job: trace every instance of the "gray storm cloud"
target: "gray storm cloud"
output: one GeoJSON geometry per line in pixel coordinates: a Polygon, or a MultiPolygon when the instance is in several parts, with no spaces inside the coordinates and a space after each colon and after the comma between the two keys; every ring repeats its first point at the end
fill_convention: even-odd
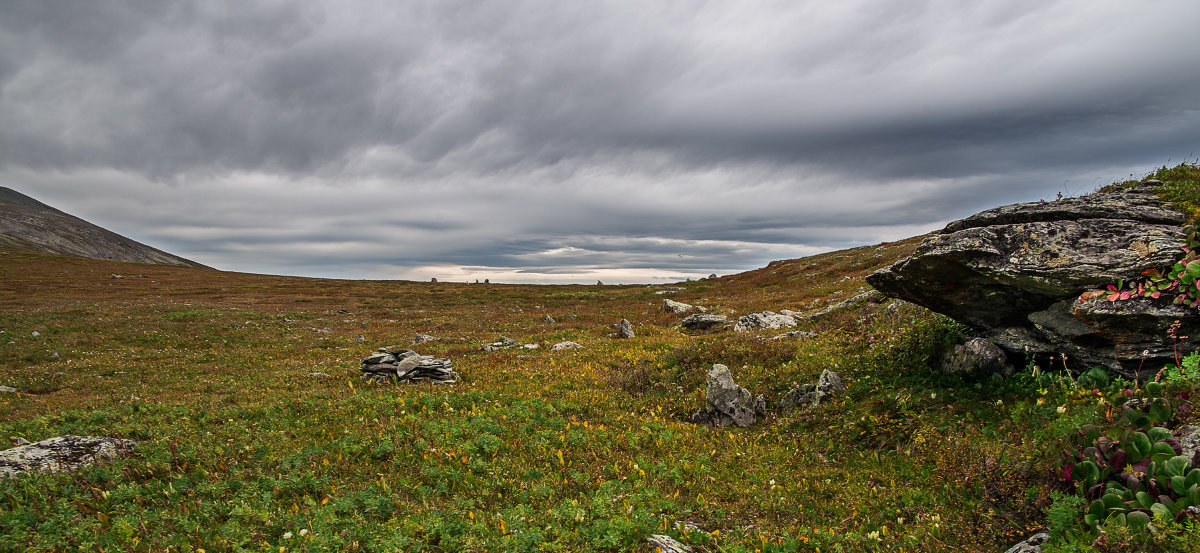
{"type": "Polygon", "coordinates": [[[418,278],[491,274],[530,280],[601,274],[615,281],[702,275],[753,268],[768,260],[912,235],[992,205],[1084,192],[1155,165],[1195,158],[1200,140],[1200,39],[1190,28],[1200,17],[1200,4],[1187,0],[1128,2],[758,2],[752,3],[656,2],[57,2],[0,0],[0,178],[3,184],[130,236],[222,268],[321,276],[418,278]]]}

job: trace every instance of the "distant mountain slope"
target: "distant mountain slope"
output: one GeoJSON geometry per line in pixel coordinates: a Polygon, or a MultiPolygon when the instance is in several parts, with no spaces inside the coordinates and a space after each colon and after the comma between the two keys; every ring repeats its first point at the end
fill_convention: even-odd
{"type": "Polygon", "coordinates": [[[164,252],[115,233],[53,208],[6,187],[0,187],[0,244],[50,253],[96,259],[199,268],[206,266],[190,260],[164,252]]]}

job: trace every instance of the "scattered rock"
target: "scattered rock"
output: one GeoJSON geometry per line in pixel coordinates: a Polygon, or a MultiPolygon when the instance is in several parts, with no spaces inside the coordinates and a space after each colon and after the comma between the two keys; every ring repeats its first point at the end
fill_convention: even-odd
{"type": "Polygon", "coordinates": [[[41,335],[38,331],[34,331],[32,332],[31,333],[31,337],[37,338],[35,337],[40,337],[41,335]]]}
{"type": "Polygon", "coordinates": [[[555,319],[552,316],[548,314],[544,316],[543,320],[545,324],[549,324],[552,325],[556,323],[555,319]]]}
{"type": "Polygon", "coordinates": [[[603,284],[602,282],[598,280],[596,284],[598,286],[603,286],[603,284]]]}
{"type": "Polygon", "coordinates": [[[29,445],[31,442],[23,437],[18,437],[13,440],[14,445],[17,446],[29,445]]]}
{"type": "Polygon", "coordinates": [[[633,338],[635,335],[632,325],[627,319],[623,319],[616,325],[617,331],[616,336],[619,338],[633,338]]]}
{"type": "Polygon", "coordinates": [[[734,326],[734,331],[743,332],[760,329],[770,329],[789,328],[795,326],[797,323],[796,319],[790,316],[777,313],[770,311],[766,311],[759,313],[754,313],[742,316],[734,326]]]}
{"type": "Polygon", "coordinates": [[[813,337],[818,334],[814,331],[790,331],[773,337],[772,340],[795,339],[813,337]]]}
{"type": "Polygon", "coordinates": [[[712,275],[711,273],[708,277],[709,280],[714,280],[718,278],[718,277],[714,272],[712,275]]]}
{"type": "Polygon", "coordinates": [[[524,349],[528,349],[532,350],[533,349],[538,349],[540,346],[538,344],[534,344],[530,343],[531,344],[525,344],[521,347],[524,349]]]}
{"type": "Polygon", "coordinates": [[[363,381],[388,382],[394,379],[398,382],[427,382],[453,384],[457,382],[459,377],[452,367],[452,362],[448,359],[436,359],[431,356],[423,356],[412,350],[404,349],[396,349],[393,345],[385,348],[381,348],[375,353],[363,359],[360,366],[363,381]]]}
{"type": "Polygon", "coordinates": [[[726,324],[727,320],[726,316],[707,314],[694,314],[685,318],[681,323],[681,327],[691,330],[707,330],[717,326],[726,324]]]}
{"type": "Polygon", "coordinates": [[[662,295],[675,293],[683,290],[683,288],[673,287],[668,287],[655,291],[655,295],[662,295]]]}
{"type": "Polygon", "coordinates": [[[1066,353],[1071,370],[1085,370],[1099,365],[1130,378],[1148,376],[1174,360],[1173,342],[1165,336],[1175,320],[1183,322],[1178,334],[1191,337],[1178,343],[1180,350],[1200,350],[1200,312],[1170,303],[1171,296],[1113,302],[1083,294],[1140,277],[1144,271],[1169,268],[1180,258],[1185,218],[1154,192],[1157,184],[1145,183],[1132,188],[1049,202],[1017,204],[991,209],[953,223],[923,241],[913,255],[868,276],[867,282],[889,296],[913,302],[972,326],[1003,349],[1017,365],[1024,365],[1027,355],[1048,367],[1050,357],[1066,353]]]}
{"type": "Polygon", "coordinates": [[[147,278],[149,277],[145,274],[139,274],[135,276],[138,278],[147,278]]]}
{"type": "Polygon", "coordinates": [[[315,332],[323,334],[329,334],[334,332],[332,328],[324,327],[326,328],[315,329],[315,332]]]}
{"type": "Polygon", "coordinates": [[[436,278],[436,277],[432,278],[430,280],[431,283],[436,283],[439,281],[436,278]]]}
{"type": "Polygon", "coordinates": [[[425,334],[419,334],[414,337],[412,344],[415,345],[428,342],[436,341],[438,339],[433,336],[425,334]]]}
{"type": "Polygon", "coordinates": [[[0,393],[17,393],[18,389],[9,386],[1,385],[0,386],[0,393]]]}
{"type": "Polygon", "coordinates": [[[116,274],[111,274],[110,278],[113,279],[122,279],[123,277],[122,275],[116,274]]]}
{"type": "Polygon", "coordinates": [[[824,369],[817,382],[805,384],[787,393],[780,401],[780,409],[789,410],[801,408],[816,408],[824,398],[844,392],[845,387],[838,373],[824,369]]]}
{"type": "Polygon", "coordinates": [[[669,313],[680,314],[698,309],[695,306],[681,302],[676,301],[669,299],[663,299],[662,304],[662,310],[669,313]]]}
{"type": "Polygon", "coordinates": [[[661,553],[692,553],[693,550],[688,546],[680,542],[669,536],[663,535],[653,534],[648,539],[649,544],[661,553]]]}
{"type": "Polygon", "coordinates": [[[132,450],[136,444],[135,441],[109,437],[65,435],[51,438],[37,442],[0,451],[0,476],[10,476],[35,471],[45,471],[50,472],[69,471],[94,464],[102,460],[112,460],[132,450]]]}
{"type": "Polygon", "coordinates": [[[1042,549],[1042,545],[1048,541],[1050,537],[1047,533],[1038,533],[1023,541],[1016,544],[1005,552],[1008,553],[1041,553],[1042,549]]]}
{"type": "Polygon", "coordinates": [[[366,341],[365,336],[361,335],[358,335],[352,340],[357,343],[362,343],[366,341]]]}
{"type": "Polygon", "coordinates": [[[581,344],[571,341],[565,341],[553,345],[550,349],[553,351],[557,351],[582,348],[583,347],[581,344]]]}
{"type": "Polygon", "coordinates": [[[507,337],[502,337],[497,341],[483,346],[479,349],[486,352],[496,351],[502,349],[507,349],[517,345],[516,341],[507,337]]]}
{"type": "MultiPolygon", "coordinates": [[[[706,399],[704,408],[691,416],[693,422],[721,427],[736,425],[740,427],[747,427],[755,424],[761,396],[756,400],[749,391],[735,383],[728,367],[721,364],[714,364],[707,376],[706,399]]],[[[762,409],[765,414],[765,401],[762,401],[762,409]]]]}
{"type": "Polygon", "coordinates": [[[311,372],[306,375],[311,378],[322,379],[326,379],[331,378],[329,374],[322,372],[311,372]]]}
{"type": "Polygon", "coordinates": [[[941,360],[941,370],[946,373],[962,373],[999,374],[1006,377],[1011,375],[1015,372],[1013,367],[1007,363],[1007,357],[1004,351],[988,340],[983,338],[974,338],[963,344],[958,345],[951,351],[946,353],[941,360]]]}

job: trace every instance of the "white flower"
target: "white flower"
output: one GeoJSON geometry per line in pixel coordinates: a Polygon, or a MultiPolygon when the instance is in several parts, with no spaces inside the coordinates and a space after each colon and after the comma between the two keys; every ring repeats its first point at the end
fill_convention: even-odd
{"type": "Polygon", "coordinates": [[[299,533],[300,533],[301,536],[304,536],[308,534],[310,530],[306,529],[301,529],[299,533]]]}
{"type": "Polygon", "coordinates": [[[1065,414],[1067,409],[1065,405],[1060,405],[1062,406],[1057,407],[1056,411],[1060,414],[1065,414]]]}
{"type": "Polygon", "coordinates": [[[293,537],[293,533],[289,531],[283,534],[283,539],[290,539],[293,537]]]}

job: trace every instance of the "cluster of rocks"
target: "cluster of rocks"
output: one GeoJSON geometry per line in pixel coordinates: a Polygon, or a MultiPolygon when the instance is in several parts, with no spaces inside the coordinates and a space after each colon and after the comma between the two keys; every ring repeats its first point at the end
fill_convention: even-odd
{"type": "Polygon", "coordinates": [[[1157,181],[1149,181],[1133,188],[1047,202],[1016,204],[988,210],[951,224],[923,241],[911,256],[868,276],[866,282],[888,296],[903,299],[948,316],[977,330],[981,337],[991,340],[1007,354],[1009,362],[1022,367],[1029,359],[1045,367],[1066,357],[1070,369],[1080,372],[1099,365],[1130,378],[1150,376],[1166,364],[1174,364],[1174,350],[1200,350],[1200,311],[1171,303],[1171,293],[1158,298],[1144,297],[1112,302],[1093,292],[1107,290],[1107,286],[1140,278],[1144,271],[1169,269],[1182,255],[1184,216],[1156,194],[1157,181]],[[1167,331],[1179,320],[1178,336],[1190,336],[1175,343],[1167,331]]]}
{"type": "Polygon", "coordinates": [[[519,344],[517,341],[507,337],[500,337],[500,339],[495,342],[485,345],[480,348],[481,351],[488,352],[511,348],[519,344]]]}
{"type": "Polygon", "coordinates": [[[426,382],[452,384],[458,382],[459,376],[453,369],[451,360],[421,355],[410,349],[394,349],[394,345],[386,348],[381,348],[375,353],[363,359],[360,368],[363,373],[362,380],[382,383],[394,380],[398,382],[426,382]]]}
{"type": "Polygon", "coordinates": [[[776,313],[772,311],[764,311],[760,313],[754,313],[742,316],[734,326],[734,331],[743,332],[762,329],[773,329],[790,328],[796,326],[797,322],[793,312],[785,310],[786,313],[776,313]]]}
{"type": "MultiPolygon", "coordinates": [[[[721,364],[714,364],[707,375],[705,405],[691,416],[691,421],[698,424],[708,424],[720,427],[735,425],[741,427],[747,427],[756,423],[758,417],[767,416],[767,403],[762,395],[755,396],[745,388],[736,384],[728,367],[721,364]]],[[[779,408],[784,411],[816,408],[825,398],[845,392],[846,388],[838,373],[827,369],[822,372],[817,382],[802,385],[786,394],[779,402],[779,408]]]]}
{"type": "Polygon", "coordinates": [[[69,471],[94,464],[102,460],[112,460],[129,452],[135,447],[136,442],[124,439],[96,436],[82,436],[66,435],[51,438],[33,443],[25,443],[13,448],[0,451],[0,476],[10,476],[35,471],[44,471],[48,472],[69,471]]]}
{"type": "Polygon", "coordinates": [[[779,402],[780,409],[785,411],[803,408],[816,408],[824,398],[841,393],[846,389],[838,373],[825,369],[816,383],[806,383],[788,392],[779,402]]]}

